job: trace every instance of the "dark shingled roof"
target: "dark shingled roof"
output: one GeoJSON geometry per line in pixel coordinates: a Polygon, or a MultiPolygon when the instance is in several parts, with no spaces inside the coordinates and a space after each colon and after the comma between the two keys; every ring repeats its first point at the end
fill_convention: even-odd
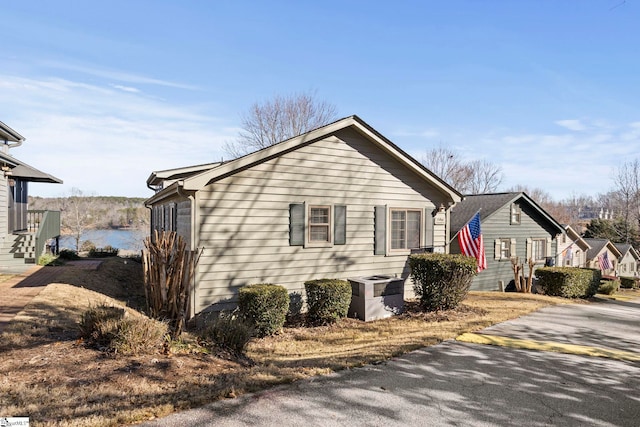
{"type": "Polygon", "coordinates": [[[15,178],[19,178],[24,181],[51,183],[62,183],[63,181],[51,175],[41,171],[7,154],[0,153],[0,163],[5,162],[10,165],[15,165],[11,170],[11,176],[15,178]]]}
{"type": "Polygon", "coordinates": [[[621,254],[621,259],[632,247],[632,245],[631,244],[621,243],[614,243],[614,246],[619,250],[621,254]]]}
{"type": "MultiPolygon", "coordinates": [[[[587,259],[590,260],[596,258],[597,256],[610,242],[608,239],[590,238],[583,238],[591,247],[587,252],[587,259]]],[[[616,246],[612,244],[614,250],[620,251],[616,246]]]]}
{"type": "Polygon", "coordinates": [[[475,213],[479,211],[481,222],[488,218],[501,208],[518,200],[524,200],[546,218],[553,227],[557,228],[558,233],[565,233],[564,227],[560,224],[525,193],[521,192],[506,192],[502,193],[492,193],[473,195],[465,195],[463,200],[455,205],[451,210],[450,229],[450,234],[452,239],[466,223],[471,220],[475,213]]]}

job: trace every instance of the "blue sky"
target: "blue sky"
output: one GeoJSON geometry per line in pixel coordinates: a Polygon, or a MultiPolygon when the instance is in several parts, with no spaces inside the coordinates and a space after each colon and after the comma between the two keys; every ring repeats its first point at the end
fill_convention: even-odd
{"type": "Polygon", "coordinates": [[[241,1],[39,1],[4,2],[3,7],[3,33],[0,48],[0,119],[27,138],[24,145],[11,151],[14,156],[65,181],[63,185],[34,184],[31,195],[63,196],[74,187],[88,194],[149,197],[152,193],[144,184],[151,171],[216,161],[224,157],[223,144],[236,138],[241,116],[252,103],[291,93],[314,92],[318,98],[335,104],[341,117],[356,114],[417,159],[429,148],[444,146],[455,150],[464,160],[486,159],[502,167],[505,177],[502,190],[519,184],[543,189],[557,200],[584,194],[593,196],[613,188],[612,173],[621,163],[640,157],[640,29],[640,4],[639,0],[459,1],[241,1]]]}

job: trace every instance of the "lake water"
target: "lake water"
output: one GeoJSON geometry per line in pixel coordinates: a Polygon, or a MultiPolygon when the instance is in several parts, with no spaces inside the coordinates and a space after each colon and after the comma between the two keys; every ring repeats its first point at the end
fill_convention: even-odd
{"type": "MultiPolygon", "coordinates": [[[[82,234],[80,244],[85,241],[91,241],[97,247],[111,246],[122,250],[141,251],[144,247],[144,240],[149,234],[149,230],[132,229],[128,230],[118,229],[109,229],[107,230],[87,230],[82,234]]],[[[65,235],[60,237],[60,249],[66,248],[76,250],[76,245],[75,238],[72,236],[65,235]]]]}

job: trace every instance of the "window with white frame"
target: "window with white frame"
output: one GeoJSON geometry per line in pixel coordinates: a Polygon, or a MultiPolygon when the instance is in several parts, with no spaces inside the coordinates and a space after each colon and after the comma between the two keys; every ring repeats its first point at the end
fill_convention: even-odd
{"type": "Polygon", "coordinates": [[[422,216],[422,211],[415,209],[390,209],[390,250],[404,250],[418,248],[420,247],[421,226],[422,216]]]}
{"type": "Polygon", "coordinates": [[[532,243],[531,250],[531,256],[534,261],[540,261],[545,260],[547,255],[546,251],[547,247],[547,239],[533,239],[531,243],[532,243]]]}
{"type": "Polygon", "coordinates": [[[509,239],[501,238],[499,244],[499,259],[510,259],[512,255],[511,250],[511,239],[509,239]]]}
{"type": "Polygon", "coordinates": [[[309,243],[324,243],[331,242],[331,206],[309,206],[308,239],[309,243]]]}
{"type": "Polygon", "coordinates": [[[521,211],[520,206],[519,206],[515,203],[514,202],[511,206],[511,210],[510,221],[511,224],[516,225],[521,223],[521,211]]]}

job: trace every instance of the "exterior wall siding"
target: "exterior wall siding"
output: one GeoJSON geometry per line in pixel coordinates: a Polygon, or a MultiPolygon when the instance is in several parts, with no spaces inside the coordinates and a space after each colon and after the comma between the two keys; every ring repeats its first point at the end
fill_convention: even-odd
{"type": "MultiPolygon", "coordinates": [[[[487,261],[487,268],[478,274],[473,280],[471,290],[490,291],[500,290],[500,280],[505,288],[514,280],[512,265],[510,259],[495,259],[495,239],[515,239],[515,253],[511,255],[518,257],[520,263],[524,263],[524,274],[528,277],[527,254],[527,239],[553,239],[551,243],[551,252],[546,255],[555,257],[557,250],[557,240],[555,236],[541,226],[535,212],[527,206],[522,206],[522,211],[520,224],[510,224],[510,206],[506,205],[496,211],[488,218],[482,220],[481,227],[487,261]]],[[[461,253],[456,238],[451,246],[451,253],[461,253]]]]}
{"type": "MultiPolygon", "coordinates": [[[[344,278],[375,274],[386,274],[408,277],[407,252],[396,255],[374,255],[374,212],[376,206],[385,205],[389,208],[416,208],[422,211],[422,242],[446,242],[446,229],[444,225],[432,228],[434,235],[430,240],[425,234],[425,220],[432,221],[431,212],[444,201],[444,196],[432,189],[430,185],[353,131],[345,130],[337,134],[341,141],[321,140],[210,184],[197,194],[198,210],[195,214],[198,240],[195,245],[204,249],[198,266],[195,313],[209,308],[220,309],[235,304],[238,288],[253,283],[274,283],[284,285],[289,291],[304,294],[304,281],[321,278],[344,278]],[[296,203],[308,205],[346,205],[346,244],[322,246],[289,246],[289,205],[296,203]]],[[[412,286],[407,279],[406,287],[409,292],[412,286]]]]}
{"type": "Polygon", "coordinates": [[[9,198],[8,194],[9,190],[7,179],[4,177],[4,174],[0,174],[0,244],[5,241],[8,234],[8,202],[9,198]]]}
{"type": "Polygon", "coordinates": [[[560,239],[557,240],[558,245],[556,261],[556,266],[577,267],[585,267],[586,263],[586,252],[583,250],[566,235],[564,240],[560,239]],[[566,251],[570,250],[571,254],[570,258],[566,255],[566,251]]]}

